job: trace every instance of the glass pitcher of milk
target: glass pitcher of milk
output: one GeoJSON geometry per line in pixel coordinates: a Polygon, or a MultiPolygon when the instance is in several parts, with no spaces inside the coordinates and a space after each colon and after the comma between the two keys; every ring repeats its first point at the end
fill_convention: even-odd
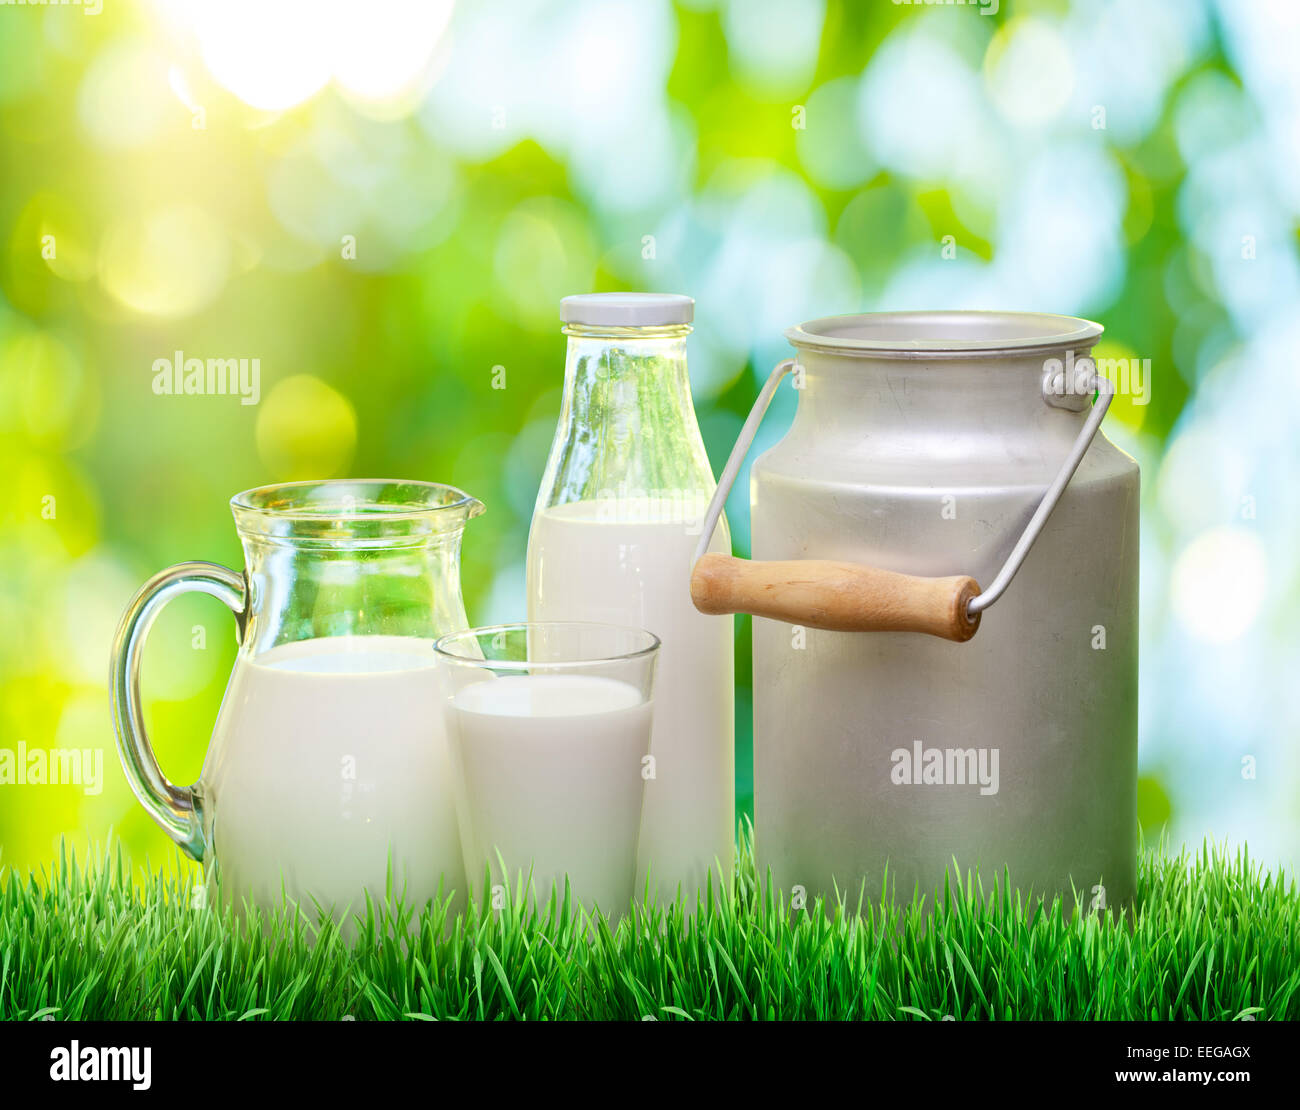
{"type": "MultiPolygon", "coordinates": [[[[589,621],[648,629],[661,639],[649,765],[646,774],[636,887],[666,902],[680,894],[689,908],[709,878],[729,885],[735,856],[733,618],[701,615],[692,604],[688,582],[704,513],[716,486],[693,409],[685,354],[695,302],[680,295],[622,293],[566,297],[560,310],[568,345],[561,415],[533,516],[527,562],[530,621],[589,621]]],[[[722,519],[708,550],[730,554],[729,533],[722,519]]]]}
{"type": "Polygon", "coordinates": [[[185,852],[208,868],[209,890],[220,889],[221,900],[275,908],[285,895],[315,921],[317,903],[341,921],[364,907],[365,891],[382,904],[389,888],[417,910],[434,896],[464,898],[465,880],[432,645],[437,636],[467,627],[458,574],[461,539],[466,522],[483,511],[482,503],[450,485],[394,481],[327,481],[268,486],[238,494],[230,503],[246,561],[242,573],[208,562],[180,563],[154,576],[133,599],[123,616],[114,645],[111,690],[118,745],[128,780],[145,809],[185,852]],[[192,590],[224,600],[235,616],[240,646],[199,780],[189,787],[175,786],[161,771],[146,733],[139,687],[141,648],[158,611],[171,598],[192,590]]]}

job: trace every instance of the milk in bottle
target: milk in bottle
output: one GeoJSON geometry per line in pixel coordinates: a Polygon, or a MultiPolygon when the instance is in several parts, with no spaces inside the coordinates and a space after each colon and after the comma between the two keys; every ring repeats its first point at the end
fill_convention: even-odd
{"type": "MultiPolygon", "coordinates": [[[[732,618],[699,614],[690,600],[689,577],[702,517],[715,485],[692,405],[684,351],[694,307],[690,297],[653,294],[600,294],[566,298],[561,311],[569,341],[562,412],[534,515],[528,550],[529,620],[577,620],[643,627],[662,640],[638,851],[637,894],[649,889],[661,903],[681,895],[690,907],[711,875],[716,889],[720,872],[729,885],[734,858],[734,687],[732,618]]],[[[709,550],[731,552],[725,519],[716,530],[709,550]]]]}

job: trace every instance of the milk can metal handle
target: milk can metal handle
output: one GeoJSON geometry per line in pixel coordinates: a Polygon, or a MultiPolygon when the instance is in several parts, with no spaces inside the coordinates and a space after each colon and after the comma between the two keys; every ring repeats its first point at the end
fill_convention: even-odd
{"type": "Polygon", "coordinates": [[[960,642],[970,639],[977,631],[981,613],[1001,597],[1024,561],[1094,439],[1114,395],[1114,387],[1086,361],[1078,362],[1076,381],[1066,384],[1063,371],[1043,382],[1045,391],[1076,396],[1092,391],[1098,395],[1063,464],[991,585],[983,592],[969,575],[934,578],[905,575],[859,564],[818,560],[756,562],[706,552],[724,505],[778,386],[796,362],[788,358],[775,367],[752,408],[724,469],[705,516],[691,576],[691,594],[696,607],[706,613],[746,612],[810,627],[842,631],[918,631],[960,642]]]}

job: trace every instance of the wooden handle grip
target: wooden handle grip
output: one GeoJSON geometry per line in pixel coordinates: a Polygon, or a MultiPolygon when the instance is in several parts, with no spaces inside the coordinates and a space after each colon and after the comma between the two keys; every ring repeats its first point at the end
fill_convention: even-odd
{"type": "Polygon", "coordinates": [[[968,616],[967,603],[981,591],[971,576],[932,578],[911,576],[859,564],[819,560],[751,561],[714,553],[699,558],[691,576],[691,592],[695,607],[705,614],[747,613],[802,626],[835,631],[917,631],[957,642],[969,640],[979,627],[979,614],[968,616]]]}

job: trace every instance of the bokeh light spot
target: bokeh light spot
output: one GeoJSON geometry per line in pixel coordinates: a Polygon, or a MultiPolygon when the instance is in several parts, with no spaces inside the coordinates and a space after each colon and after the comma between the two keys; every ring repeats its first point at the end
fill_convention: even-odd
{"type": "Polygon", "coordinates": [[[215,299],[225,284],[230,264],[230,248],[227,234],[211,215],[193,204],[166,207],[149,216],[124,218],[110,227],[100,251],[100,279],[109,293],[125,306],[150,316],[175,317],[190,315],[215,299]]]}
{"type": "Polygon", "coordinates": [[[1108,418],[1121,422],[1133,431],[1139,430],[1144,422],[1150,401],[1150,362],[1144,363],[1135,351],[1121,343],[1108,339],[1096,345],[1092,352],[1092,357],[1100,372],[1116,386],[1116,393],[1108,411],[1108,418]]]}
{"type": "Polygon", "coordinates": [[[551,198],[538,198],[523,203],[508,215],[502,226],[494,259],[496,277],[501,289],[528,323],[540,328],[554,323],[559,300],[573,290],[590,290],[595,256],[590,234],[579,213],[564,202],[551,198]]]}
{"type": "Polygon", "coordinates": [[[35,225],[35,242],[15,242],[15,252],[30,252],[34,246],[39,247],[39,256],[50,271],[63,280],[81,283],[92,278],[95,272],[94,247],[84,211],[63,197],[43,192],[32,199],[29,212],[24,213],[35,225]]]}
{"type": "Polygon", "coordinates": [[[0,358],[0,373],[8,378],[12,375],[16,386],[15,395],[30,442],[41,447],[66,449],[83,441],[94,423],[96,406],[86,395],[87,376],[78,358],[66,344],[48,333],[31,332],[19,335],[4,350],[0,358]]]}
{"type": "Polygon", "coordinates": [[[1073,89],[1074,71],[1070,53],[1059,32],[1045,21],[1032,18],[1018,18],[999,30],[990,43],[985,60],[985,72],[992,100],[1006,119],[1020,125],[1035,127],[1054,119],[1069,100],[1073,89]]]}
{"type": "Polygon", "coordinates": [[[452,0],[370,0],[362,5],[345,0],[278,0],[270,4],[254,0],[224,0],[201,7],[195,28],[204,61],[215,80],[247,104],[263,111],[284,111],[308,100],[333,79],[352,103],[369,114],[383,117],[404,114],[412,109],[432,78],[432,64],[453,10],[452,0]]]}
{"type": "Polygon", "coordinates": [[[330,77],[332,31],[326,6],[306,0],[278,0],[274,4],[255,0],[226,0],[201,5],[196,29],[204,62],[216,80],[250,106],[267,111],[281,111],[307,100],[327,83],[330,77]]]}
{"type": "Polygon", "coordinates": [[[356,101],[370,106],[394,101],[403,106],[407,96],[426,74],[449,21],[453,6],[450,0],[368,0],[367,4],[344,4],[339,7],[336,50],[333,69],[335,80],[356,101]]]}
{"type": "Polygon", "coordinates": [[[776,99],[802,91],[812,78],[816,68],[826,11],[825,0],[745,0],[727,4],[723,18],[728,45],[735,74],[752,94],[768,99],[776,99]]]}
{"type": "Polygon", "coordinates": [[[1240,637],[1256,619],[1267,591],[1268,568],[1266,552],[1257,534],[1240,527],[1221,527],[1204,532],[1190,543],[1177,558],[1171,577],[1171,600],[1174,612],[1182,625],[1194,638],[1209,643],[1228,643],[1240,637]]]}
{"type": "Polygon", "coordinates": [[[303,373],[278,381],[261,403],[256,429],[256,438],[259,455],[274,481],[321,479],[344,473],[351,461],[356,443],[357,429],[355,412],[348,398],[317,377],[303,373]]]}
{"type": "Polygon", "coordinates": [[[1139,776],[1137,787],[1137,802],[1138,820],[1143,832],[1144,840],[1158,841],[1162,831],[1171,819],[1173,812],[1172,803],[1168,793],[1159,778],[1149,775],[1139,776]]]}
{"type": "Polygon", "coordinates": [[[81,83],[78,99],[78,113],[84,129],[98,145],[112,149],[125,149],[143,146],[154,140],[166,125],[167,115],[174,102],[164,94],[169,80],[167,61],[144,37],[130,37],[111,43],[96,56],[81,83]]]}
{"type": "Polygon", "coordinates": [[[816,183],[832,188],[842,189],[856,185],[867,179],[875,170],[875,163],[863,146],[858,133],[856,117],[858,94],[858,83],[856,77],[843,77],[820,86],[808,99],[805,127],[796,132],[796,147],[801,164],[816,183]]]}

